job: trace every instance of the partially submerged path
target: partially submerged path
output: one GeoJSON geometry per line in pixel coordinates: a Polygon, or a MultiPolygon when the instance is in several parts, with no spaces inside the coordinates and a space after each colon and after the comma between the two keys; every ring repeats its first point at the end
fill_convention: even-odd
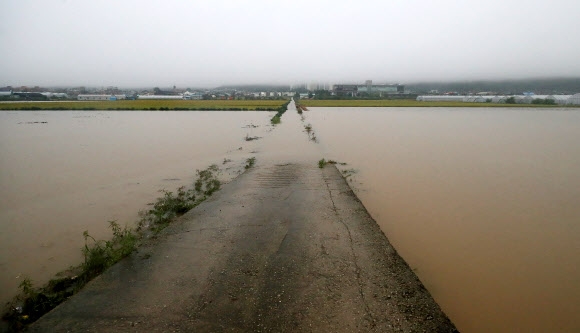
{"type": "Polygon", "coordinates": [[[407,265],[398,255],[334,166],[319,169],[314,164],[290,163],[258,166],[226,185],[210,199],[188,213],[162,233],[159,237],[94,280],[78,294],[43,317],[29,329],[33,332],[223,332],[455,332],[454,327],[407,265]]]}

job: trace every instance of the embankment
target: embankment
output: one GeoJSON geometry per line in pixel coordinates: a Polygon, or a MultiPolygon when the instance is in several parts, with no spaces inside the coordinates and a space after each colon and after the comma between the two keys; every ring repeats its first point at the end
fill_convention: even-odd
{"type": "Polygon", "coordinates": [[[387,332],[404,331],[455,332],[455,328],[405,262],[401,259],[334,166],[319,169],[314,165],[289,163],[257,166],[225,186],[212,197],[184,215],[156,238],[94,280],[82,291],[46,315],[30,327],[31,332],[49,332],[86,331],[97,332],[156,331],[311,332],[387,332]]]}

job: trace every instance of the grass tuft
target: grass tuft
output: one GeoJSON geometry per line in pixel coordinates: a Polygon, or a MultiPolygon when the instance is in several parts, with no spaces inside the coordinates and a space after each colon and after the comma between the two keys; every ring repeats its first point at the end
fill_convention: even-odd
{"type": "Polygon", "coordinates": [[[122,228],[114,221],[109,221],[114,237],[108,241],[97,241],[85,231],[83,235],[85,239],[85,245],[82,251],[85,259],[82,264],[68,270],[68,276],[52,279],[43,288],[35,288],[30,278],[24,278],[19,287],[20,293],[13,301],[9,303],[3,313],[2,319],[7,322],[9,331],[16,332],[24,330],[28,324],[32,323],[74,294],[90,281],[112,265],[133,252],[138,246],[139,238],[135,232],[127,227],[122,228]]]}
{"type": "Polygon", "coordinates": [[[184,214],[193,208],[198,205],[215,192],[221,188],[221,182],[217,177],[219,173],[219,169],[217,165],[213,164],[206,169],[196,171],[197,177],[192,188],[188,189],[185,186],[179,187],[176,194],[170,191],[162,190],[163,196],[158,198],[151,209],[139,212],[141,217],[138,229],[150,229],[157,233],[163,229],[175,218],[184,214]]]}
{"type": "Polygon", "coordinates": [[[252,168],[255,164],[256,158],[254,157],[250,158],[249,157],[246,161],[245,169],[247,170],[248,169],[252,168]]]}
{"type": "Polygon", "coordinates": [[[278,108],[278,112],[271,118],[271,124],[273,125],[280,124],[282,115],[286,112],[288,104],[291,102],[289,101],[287,102],[278,108]]]}
{"type": "MultiPolygon", "coordinates": [[[[8,322],[9,331],[16,332],[24,330],[28,324],[33,322],[81,289],[88,282],[122,259],[129,255],[139,246],[140,234],[126,226],[122,228],[116,221],[108,221],[113,234],[112,240],[97,240],[86,231],[82,233],[86,244],[81,250],[85,260],[81,265],[71,268],[66,272],[67,276],[54,279],[42,288],[35,288],[30,279],[26,278],[20,284],[20,294],[4,309],[2,319],[8,322]]],[[[164,228],[176,217],[182,215],[200,203],[220,189],[221,183],[217,177],[220,169],[214,164],[203,170],[197,170],[197,178],[190,190],[180,186],[176,194],[169,191],[163,190],[163,196],[157,199],[152,209],[140,213],[141,219],[138,225],[138,230],[148,228],[157,233],[164,228]]],[[[256,158],[251,158],[251,162],[252,166],[256,158]]]]}

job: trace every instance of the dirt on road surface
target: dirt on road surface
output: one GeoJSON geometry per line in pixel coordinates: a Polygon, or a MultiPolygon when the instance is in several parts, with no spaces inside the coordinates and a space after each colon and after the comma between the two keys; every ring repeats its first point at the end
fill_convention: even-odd
{"type": "Polygon", "coordinates": [[[320,169],[313,165],[284,164],[255,167],[225,186],[210,199],[186,214],[155,239],[87,285],[82,291],[43,317],[28,329],[32,332],[456,332],[455,328],[405,262],[401,259],[334,166],[320,169]]]}

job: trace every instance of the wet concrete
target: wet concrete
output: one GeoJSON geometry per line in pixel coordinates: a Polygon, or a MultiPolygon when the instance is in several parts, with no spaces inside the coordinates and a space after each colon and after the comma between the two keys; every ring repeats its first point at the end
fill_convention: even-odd
{"type": "Polygon", "coordinates": [[[331,165],[319,170],[314,163],[267,164],[257,166],[226,185],[210,199],[186,214],[163,232],[157,239],[149,241],[131,256],[122,261],[94,280],[79,293],[43,317],[30,328],[31,332],[315,332],[454,332],[455,328],[405,262],[401,259],[335,167],[331,165]]]}

